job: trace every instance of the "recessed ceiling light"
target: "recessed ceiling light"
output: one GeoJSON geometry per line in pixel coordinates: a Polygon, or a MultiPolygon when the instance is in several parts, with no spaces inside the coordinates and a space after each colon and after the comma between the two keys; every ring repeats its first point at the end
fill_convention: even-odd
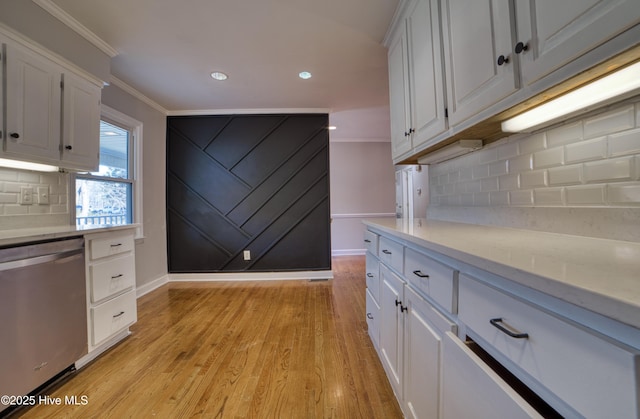
{"type": "Polygon", "coordinates": [[[228,77],[226,73],[216,71],[211,73],[211,77],[216,80],[223,81],[227,79],[228,77]]]}
{"type": "Polygon", "coordinates": [[[311,73],[307,71],[304,71],[299,73],[299,77],[306,80],[312,77],[312,75],[311,73]]]}
{"type": "Polygon", "coordinates": [[[335,126],[328,126],[328,129],[331,130],[335,130],[338,128],[335,126]]]}

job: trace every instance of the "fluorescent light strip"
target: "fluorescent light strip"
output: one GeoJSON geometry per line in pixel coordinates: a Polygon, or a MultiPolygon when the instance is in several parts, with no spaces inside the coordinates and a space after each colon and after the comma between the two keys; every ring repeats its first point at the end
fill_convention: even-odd
{"type": "Polygon", "coordinates": [[[640,88],[640,61],[595,81],[512,118],[501,123],[502,132],[520,132],[594,105],[640,88]]]}
{"type": "Polygon", "coordinates": [[[483,144],[483,140],[477,140],[473,139],[471,140],[460,140],[419,158],[418,161],[419,164],[432,164],[442,162],[471,152],[478,149],[482,148],[483,144]]]}
{"type": "Polygon", "coordinates": [[[13,160],[0,158],[0,167],[12,168],[17,169],[37,171],[46,172],[55,172],[59,171],[59,168],[55,166],[43,164],[13,160]]]}

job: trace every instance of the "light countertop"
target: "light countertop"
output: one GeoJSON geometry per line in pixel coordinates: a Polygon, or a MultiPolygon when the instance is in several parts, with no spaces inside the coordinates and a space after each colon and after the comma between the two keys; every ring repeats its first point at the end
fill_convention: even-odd
{"type": "Polygon", "coordinates": [[[26,228],[11,230],[0,230],[0,246],[8,246],[35,241],[48,240],[82,235],[101,232],[123,230],[137,227],[137,224],[129,224],[127,225],[122,225],[100,226],[96,225],[76,226],[56,226],[46,227],[26,228]]]}
{"type": "Polygon", "coordinates": [[[511,280],[520,284],[640,329],[640,243],[602,239],[543,232],[421,219],[409,220],[398,220],[390,218],[364,220],[370,228],[385,232],[417,245],[511,280]]]}

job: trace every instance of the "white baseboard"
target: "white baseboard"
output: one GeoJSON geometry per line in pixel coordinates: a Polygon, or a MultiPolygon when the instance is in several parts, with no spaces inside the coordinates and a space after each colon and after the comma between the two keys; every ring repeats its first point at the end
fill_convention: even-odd
{"type": "Polygon", "coordinates": [[[128,328],[118,333],[105,342],[100,345],[96,347],[90,352],[77,361],[76,360],[75,364],[76,369],[80,369],[92,361],[113,346],[131,334],[128,328]]]}
{"type": "Polygon", "coordinates": [[[169,282],[169,275],[164,275],[154,280],[136,288],[136,297],[139,298],[169,282]]]}
{"type": "Polygon", "coordinates": [[[335,249],[337,250],[332,250],[332,256],[348,256],[365,255],[366,253],[366,249],[335,249]]]}
{"type": "Polygon", "coordinates": [[[198,282],[215,281],[249,281],[272,280],[316,280],[333,279],[333,272],[329,270],[321,271],[309,271],[287,272],[244,272],[222,273],[207,273],[169,274],[169,282],[175,282],[194,281],[198,282]]]}

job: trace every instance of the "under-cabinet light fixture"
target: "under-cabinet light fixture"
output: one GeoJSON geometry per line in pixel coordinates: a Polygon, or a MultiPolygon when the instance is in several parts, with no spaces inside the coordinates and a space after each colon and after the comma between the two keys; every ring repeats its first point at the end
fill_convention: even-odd
{"type": "Polygon", "coordinates": [[[429,164],[438,163],[460,156],[481,148],[483,145],[483,141],[478,139],[469,139],[465,140],[460,140],[419,158],[418,161],[419,164],[429,164]]]}
{"type": "Polygon", "coordinates": [[[503,132],[516,132],[525,131],[576,112],[636,90],[640,88],[640,62],[633,64],[592,82],[514,117],[502,122],[501,127],[503,132]]]}
{"type": "Polygon", "coordinates": [[[28,170],[44,172],[58,172],[60,167],[49,165],[22,161],[7,159],[0,158],[0,167],[28,170]]]}

